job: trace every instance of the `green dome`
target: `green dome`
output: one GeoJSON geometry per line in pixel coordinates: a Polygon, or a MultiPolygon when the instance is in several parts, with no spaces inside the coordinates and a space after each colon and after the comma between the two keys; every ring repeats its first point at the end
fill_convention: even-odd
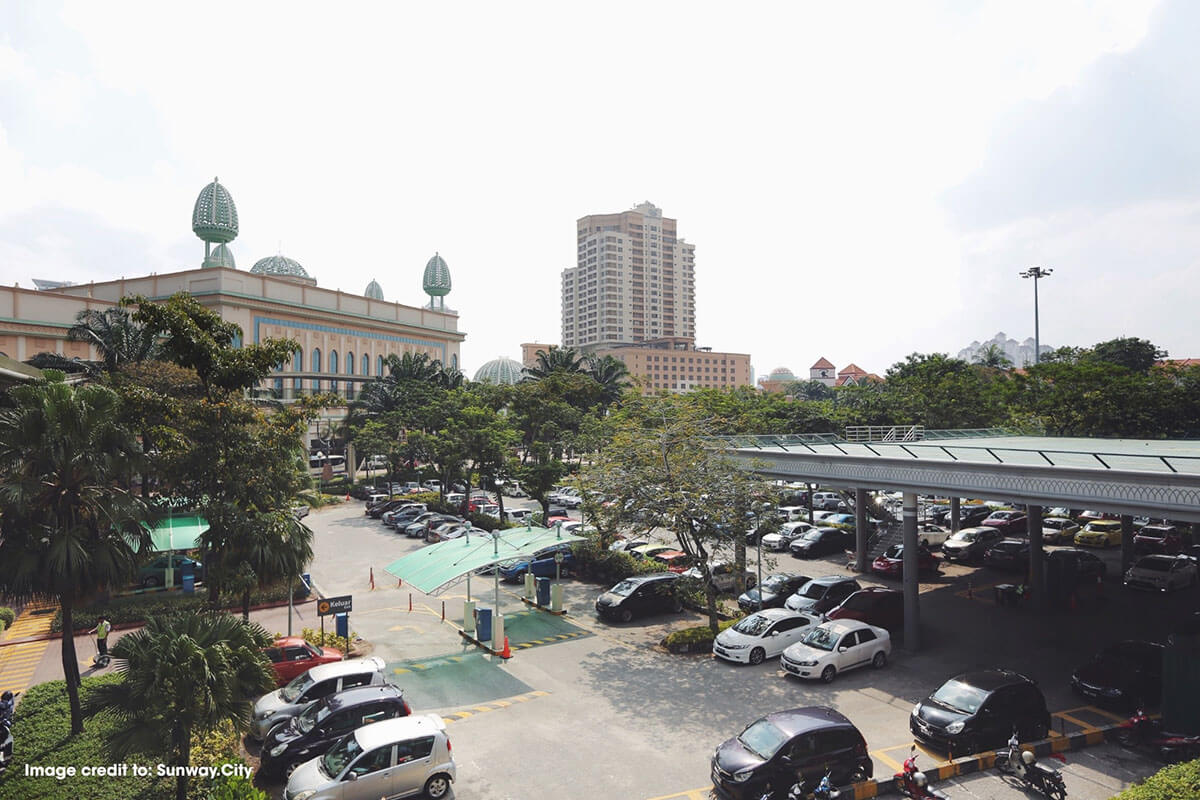
{"type": "Polygon", "coordinates": [[[368,285],[364,293],[364,296],[371,299],[380,300],[384,300],[384,295],[381,286],[374,278],[368,285]]]}
{"type": "Polygon", "coordinates": [[[201,240],[212,243],[226,243],[235,239],[239,231],[237,212],[236,207],[228,190],[215,177],[213,182],[203,188],[196,200],[193,212],[192,229],[201,240]]]}
{"type": "Polygon", "coordinates": [[[297,262],[281,255],[275,255],[260,260],[254,264],[250,271],[251,273],[287,277],[291,277],[312,280],[305,269],[297,262]]]}
{"type": "Polygon", "coordinates": [[[515,384],[520,382],[524,376],[522,364],[508,357],[500,357],[484,364],[476,372],[473,379],[477,382],[486,382],[496,384],[515,384]]]}
{"type": "Polygon", "coordinates": [[[451,288],[451,276],[446,262],[436,252],[434,256],[428,261],[423,275],[423,290],[432,297],[441,297],[449,293],[451,288]]]}
{"type": "Polygon", "coordinates": [[[202,267],[223,267],[232,269],[236,269],[234,257],[232,253],[226,244],[222,243],[216,247],[208,257],[204,261],[202,267]]]}

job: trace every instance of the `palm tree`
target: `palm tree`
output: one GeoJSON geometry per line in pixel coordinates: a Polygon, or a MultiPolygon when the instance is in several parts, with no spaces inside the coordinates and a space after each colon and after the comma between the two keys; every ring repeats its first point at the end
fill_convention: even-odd
{"type": "Polygon", "coordinates": [[[560,371],[571,373],[580,373],[585,371],[583,366],[586,359],[576,352],[575,348],[563,348],[552,346],[547,350],[538,350],[536,354],[536,361],[534,366],[525,369],[527,380],[537,380],[547,377],[551,372],[560,371]]]}
{"type": "Polygon", "coordinates": [[[116,483],[130,474],[141,457],[135,438],[118,423],[118,398],[111,390],[94,384],[73,388],[52,370],[44,381],[9,390],[17,405],[0,413],[0,591],[16,594],[39,593],[56,597],[62,609],[62,662],[71,713],[72,734],[83,731],[78,689],[79,673],[73,637],[73,610],[81,600],[113,585],[125,584],[135,578],[138,550],[148,545],[149,535],[140,523],[149,515],[143,502],[116,483]]]}
{"type": "MultiPolygon", "coordinates": [[[[165,742],[176,766],[190,766],[190,741],[193,731],[208,731],[227,721],[237,730],[246,730],[251,720],[251,698],[271,689],[275,684],[273,671],[261,650],[271,639],[262,625],[245,623],[226,613],[191,612],[149,619],[145,627],[122,637],[111,650],[124,681],[96,686],[89,699],[89,714],[108,713],[118,718],[117,732],[108,742],[118,760],[133,752],[161,753],[165,742]]],[[[186,773],[176,778],[176,800],[186,800],[188,780],[186,773]]]]}
{"type": "Polygon", "coordinates": [[[75,324],[68,331],[68,340],[88,342],[100,352],[106,372],[112,372],[123,363],[138,363],[153,357],[157,348],[156,337],[143,325],[135,321],[126,308],[118,306],[101,311],[86,309],[77,314],[75,324]]]}
{"type": "Polygon", "coordinates": [[[588,373],[601,387],[601,396],[604,406],[608,406],[620,399],[625,389],[630,383],[628,370],[624,362],[610,355],[606,355],[598,358],[593,356],[587,359],[588,373]]]}
{"type": "Polygon", "coordinates": [[[993,342],[986,347],[979,351],[974,360],[975,364],[988,368],[1003,370],[1011,368],[1013,364],[1011,360],[1000,346],[993,342]]]}
{"type": "Polygon", "coordinates": [[[211,563],[223,586],[237,589],[241,593],[243,620],[248,621],[252,588],[282,578],[295,579],[313,558],[311,529],[297,521],[288,509],[267,513],[247,513],[235,505],[210,503],[202,507],[210,528],[201,537],[201,550],[205,557],[205,563],[211,563]]]}

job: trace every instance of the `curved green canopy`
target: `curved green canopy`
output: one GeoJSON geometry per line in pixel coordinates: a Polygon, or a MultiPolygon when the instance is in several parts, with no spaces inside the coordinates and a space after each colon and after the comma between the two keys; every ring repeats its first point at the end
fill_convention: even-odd
{"type": "Polygon", "coordinates": [[[196,515],[185,515],[183,516],[169,516],[159,521],[150,531],[152,550],[156,552],[169,551],[184,551],[200,547],[199,536],[211,528],[206,519],[196,515]]]}

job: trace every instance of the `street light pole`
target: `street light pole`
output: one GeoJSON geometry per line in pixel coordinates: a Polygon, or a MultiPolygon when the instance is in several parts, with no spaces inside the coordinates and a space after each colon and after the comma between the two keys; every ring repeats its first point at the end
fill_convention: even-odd
{"type": "Polygon", "coordinates": [[[1054,272],[1052,268],[1046,269],[1038,267],[1032,267],[1018,274],[1023,278],[1033,278],[1034,282],[1035,316],[1035,365],[1040,363],[1040,333],[1038,299],[1038,279],[1049,277],[1054,272]]]}

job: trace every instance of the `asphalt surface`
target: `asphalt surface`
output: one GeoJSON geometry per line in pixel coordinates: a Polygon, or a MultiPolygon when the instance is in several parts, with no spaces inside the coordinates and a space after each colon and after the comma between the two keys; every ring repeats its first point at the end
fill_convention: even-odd
{"type": "MultiPolygon", "coordinates": [[[[971,668],[1005,666],[1036,678],[1045,692],[1057,735],[1087,730],[1121,719],[1119,714],[1090,706],[1072,694],[1067,683],[1071,670],[1101,646],[1122,638],[1164,639],[1172,616],[1196,608],[1197,591],[1167,596],[1129,593],[1112,580],[1070,607],[1039,614],[1029,607],[997,608],[990,586],[1017,576],[952,565],[940,577],[922,585],[922,650],[914,654],[895,641],[891,663],[882,670],[864,669],[845,674],[828,686],[785,677],[775,661],[754,667],[729,664],[705,655],[671,656],[656,645],[668,631],[704,622],[698,614],[662,615],[624,625],[601,622],[593,612],[594,598],[607,587],[564,580],[565,617],[531,610],[521,600],[522,585],[500,585],[499,601],[515,656],[507,661],[485,654],[458,634],[466,582],[434,598],[410,590],[382,571],[386,565],[423,544],[396,534],[364,515],[361,501],[312,513],[307,521],[316,533],[313,576],[324,595],[353,594],[352,629],[372,643],[417,712],[440,713],[449,723],[459,773],[455,797],[532,800],[585,797],[655,800],[708,797],[708,760],[715,746],[765,712],[805,705],[832,705],[848,716],[866,735],[878,778],[898,769],[911,743],[907,725],[910,708],[947,678],[971,668]]],[[[1064,770],[1070,797],[1106,798],[1160,766],[1137,754],[1108,745],[1068,754],[1064,770]]],[[[1029,796],[996,774],[953,778],[941,787],[953,797],[1016,798],[1029,796]]],[[[847,575],[843,557],[802,563],[785,554],[764,559],[764,575],[774,570],[847,575]]],[[[497,601],[492,580],[474,578],[471,598],[490,606],[497,601]]],[[[926,752],[922,765],[938,764],[945,756],[926,752]]],[[[862,583],[898,584],[859,575],[862,583]]]]}

